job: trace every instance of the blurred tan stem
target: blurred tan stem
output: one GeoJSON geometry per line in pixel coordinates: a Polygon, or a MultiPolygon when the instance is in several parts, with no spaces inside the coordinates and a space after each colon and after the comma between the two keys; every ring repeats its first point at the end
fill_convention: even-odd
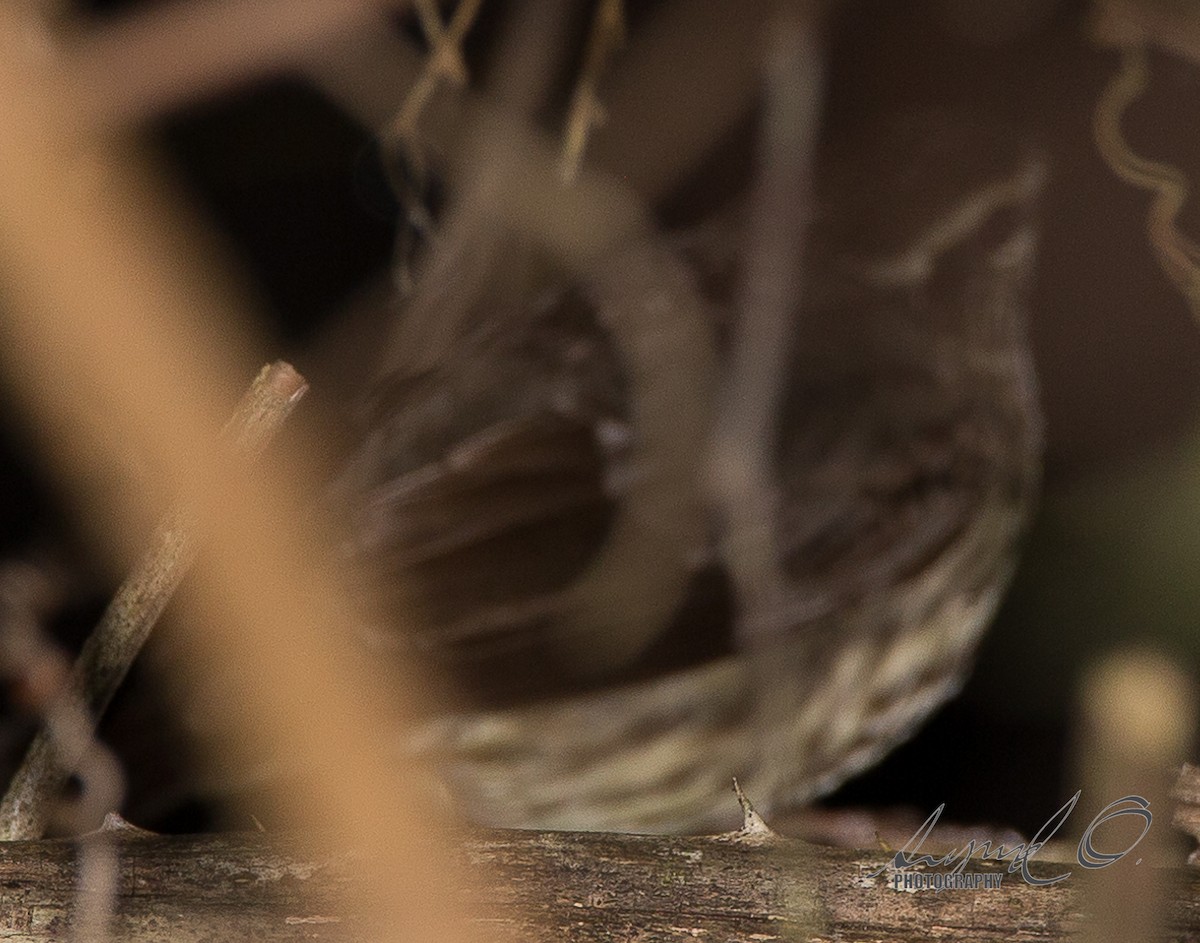
{"type": "Polygon", "coordinates": [[[1128,940],[1162,940],[1167,920],[1167,902],[1179,892],[1172,882],[1180,876],[1164,868],[1181,857],[1171,845],[1179,839],[1169,830],[1167,817],[1174,774],[1192,743],[1196,727],[1194,687],[1178,666],[1156,652],[1134,649],[1112,653],[1087,674],[1080,696],[1080,734],[1076,748],[1082,794],[1074,819],[1085,824],[1111,803],[1121,802],[1109,811],[1118,813],[1084,837],[1081,853],[1105,855],[1133,848],[1112,864],[1078,869],[1087,917],[1077,939],[1082,943],[1123,943],[1128,940]],[[1147,800],[1152,827],[1146,821],[1138,800],[1147,800]]]}
{"type": "Polygon", "coordinates": [[[212,266],[201,271],[197,236],[178,229],[187,213],[163,197],[147,166],[98,133],[74,85],[26,43],[28,21],[10,6],[0,5],[0,177],[0,285],[3,291],[0,358],[16,403],[31,419],[49,464],[80,497],[79,506],[107,528],[105,550],[135,549],[147,488],[103,488],[94,471],[97,457],[115,465],[132,450],[157,471],[151,484],[175,506],[188,507],[205,553],[197,559],[186,617],[198,630],[180,634],[195,696],[204,701],[214,742],[243,763],[274,752],[287,759],[289,785],[271,796],[280,821],[299,831],[314,850],[336,855],[354,849],[350,907],[365,918],[373,940],[465,940],[460,872],[447,852],[446,830],[423,798],[428,780],[418,768],[396,762],[380,735],[413,714],[419,688],[411,677],[386,676],[349,642],[371,601],[347,593],[329,542],[298,520],[296,510],[314,505],[314,475],[308,455],[296,450],[251,476],[242,463],[197,446],[218,434],[226,409],[219,395],[235,361],[231,338],[246,344],[247,318],[228,296],[228,280],[212,266]]]}
{"type": "Polygon", "coordinates": [[[385,14],[403,9],[408,0],[176,0],[115,17],[100,26],[81,27],[63,51],[62,70],[73,79],[90,115],[115,123],[144,120],[195,100],[210,97],[249,82],[298,68],[313,55],[313,50],[336,42],[369,21],[381,30],[388,29],[385,14]]]}

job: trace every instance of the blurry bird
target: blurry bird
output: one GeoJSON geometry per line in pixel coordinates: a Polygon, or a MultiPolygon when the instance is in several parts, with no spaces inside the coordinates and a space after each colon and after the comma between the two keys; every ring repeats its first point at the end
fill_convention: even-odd
{"type": "Polygon", "coordinates": [[[737,775],[768,808],[826,792],[912,734],[924,717],[957,691],[1006,584],[1038,480],[1041,426],[1025,329],[1041,163],[1011,135],[938,117],[874,128],[865,141],[822,154],[802,309],[795,313],[774,456],[778,501],[773,548],[795,604],[765,637],[746,639],[736,629],[740,606],[711,513],[696,491],[715,390],[698,389],[694,404],[679,406],[672,454],[641,441],[630,391],[644,388],[610,330],[613,305],[638,307],[655,329],[645,339],[662,384],[682,370],[703,377],[704,351],[679,349],[679,310],[700,312],[721,362],[740,317],[735,302],[747,213],[737,204],[690,231],[651,237],[576,275],[513,232],[485,232],[423,271],[401,317],[430,319],[450,332],[440,355],[383,368],[365,404],[362,439],[341,486],[352,495],[353,555],[381,571],[419,628],[375,627],[370,643],[421,660],[444,679],[447,710],[416,737],[418,749],[434,757],[466,813],[484,822],[514,826],[652,830],[693,829],[728,818],[730,776],[737,775]],[[617,537],[623,502],[663,471],[645,462],[666,461],[685,477],[647,490],[676,509],[660,516],[676,548],[658,567],[635,547],[617,574],[660,598],[650,603],[603,582],[593,600],[576,592],[617,537]],[[575,606],[619,634],[636,616],[635,643],[609,646],[577,632],[575,606]],[[670,522],[698,511],[698,527],[670,522]]]}
{"type": "Polygon", "coordinates": [[[730,818],[729,782],[735,774],[766,809],[825,793],[902,741],[962,684],[977,642],[1006,585],[1038,481],[1041,425],[1025,328],[1035,243],[1034,212],[1044,167],[1014,135],[943,113],[872,123],[867,133],[820,149],[807,239],[786,241],[788,207],[742,195],[680,232],[641,231],[582,261],[486,208],[477,192],[458,195],[468,225],[433,227],[399,304],[394,330],[355,415],[354,442],[335,489],[349,522],[346,553],[374,576],[406,624],[364,628],[367,645],[423,665],[436,680],[442,710],[411,737],[411,746],[436,762],[464,811],[478,821],[509,826],[637,830],[695,830],[730,818]],[[781,312],[787,339],[762,353],[764,375],[744,355],[757,282],[791,272],[804,288],[781,312]],[[740,465],[759,469],[763,519],[747,523],[735,487],[740,465]],[[730,451],[742,413],[768,425],[761,456],[730,451]],[[784,222],[777,260],[762,266],[762,217],[774,213],[784,222]],[[736,398],[761,381],[772,387],[739,412],[736,398]]]}

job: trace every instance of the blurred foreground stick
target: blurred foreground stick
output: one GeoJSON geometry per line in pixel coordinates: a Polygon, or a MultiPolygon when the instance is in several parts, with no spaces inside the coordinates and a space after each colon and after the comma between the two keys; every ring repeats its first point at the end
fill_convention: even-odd
{"type": "MultiPolygon", "coordinates": [[[[399,667],[387,674],[346,642],[372,605],[363,592],[352,593],[322,530],[303,525],[295,509],[313,507],[316,474],[305,450],[295,449],[253,474],[206,448],[228,416],[223,395],[254,346],[249,318],[182,208],[127,142],[100,131],[75,88],[65,81],[57,61],[29,37],[37,35],[24,5],[0,4],[0,162],[0,361],[6,387],[36,433],[42,456],[114,556],[140,551],[141,522],[164,505],[187,507],[204,552],[195,563],[186,617],[205,630],[179,633],[193,698],[205,709],[213,748],[244,762],[279,753],[290,786],[273,794],[273,809],[321,857],[355,849],[372,867],[357,869],[352,893],[378,941],[465,941],[464,924],[444,888],[459,885],[442,823],[419,798],[429,787],[425,770],[392,762],[377,735],[416,714],[421,685],[399,667]],[[97,463],[117,468],[133,453],[156,471],[148,483],[97,477],[97,463]]],[[[7,888],[0,900],[0,925],[9,931],[13,909],[7,888]]],[[[167,874],[138,870],[154,882],[167,874]]],[[[44,926],[35,909],[30,925],[44,926]]]]}
{"type": "MultiPolygon", "coordinates": [[[[489,939],[527,941],[800,939],[815,941],[928,941],[931,927],[942,928],[938,938],[960,941],[1063,940],[1082,922],[1081,904],[1092,875],[1073,863],[1030,862],[1030,873],[1042,879],[1073,871],[1069,879],[1045,888],[1030,885],[1001,865],[971,861],[965,872],[1004,875],[1000,889],[907,892],[894,890],[887,874],[868,878],[890,855],[882,851],[835,850],[781,838],[755,843],[724,837],[671,837],[477,830],[460,847],[460,856],[473,873],[478,914],[489,939]]],[[[361,940],[363,926],[337,905],[349,876],[345,860],[312,858],[297,839],[254,833],[185,837],[158,836],[135,831],[115,833],[122,867],[113,933],[130,942],[167,939],[361,940]]],[[[8,938],[34,942],[60,938],[75,889],[74,853],[69,842],[47,841],[0,845],[0,885],[4,886],[4,927],[8,938]]],[[[1178,890],[1166,907],[1167,940],[1200,940],[1200,871],[1181,868],[1162,873],[1178,890]]]]}

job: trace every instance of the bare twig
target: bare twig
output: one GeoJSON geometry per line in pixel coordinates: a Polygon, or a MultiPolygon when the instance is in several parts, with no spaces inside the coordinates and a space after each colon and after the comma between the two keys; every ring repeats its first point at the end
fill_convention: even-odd
{"type": "Polygon", "coordinates": [[[606,63],[615,50],[623,43],[625,36],[625,20],[622,0],[598,0],[582,71],[575,87],[564,133],[561,173],[563,180],[568,183],[576,179],[591,130],[604,121],[604,110],[599,100],[597,90],[601,75],[606,63]]]}
{"type": "MultiPolygon", "coordinates": [[[[605,123],[588,137],[590,162],[623,182],[627,190],[652,203],[664,197],[703,159],[712,145],[749,112],[761,87],[757,44],[773,0],[750,0],[734,5],[721,0],[676,0],[663,6],[636,35],[604,81],[605,123]]],[[[423,72],[423,59],[410,43],[381,29],[365,28],[315,53],[306,63],[307,73],[339,104],[369,127],[383,128],[402,104],[403,91],[423,72]]],[[[431,96],[421,116],[422,139],[456,164],[447,170],[461,174],[468,149],[464,145],[497,110],[496,95],[486,98],[443,84],[431,96]]]]}
{"type": "Polygon", "coordinates": [[[447,28],[443,30],[438,12],[431,0],[417,0],[416,6],[431,47],[425,66],[416,82],[409,91],[402,107],[383,136],[404,139],[411,137],[415,132],[423,110],[440,82],[444,80],[460,87],[467,83],[467,72],[462,56],[461,45],[478,15],[483,0],[460,0],[447,28]]]}
{"type": "MultiPolygon", "coordinates": [[[[87,640],[72,672],[66,705],[72,706],[70,725],[52,723],[52,716],[31,745],[0,806],[0,840],[36,839],[45,833],[54,804],[68,775],[75,770],[77,749],[64,751],[66,729],[90,739],[98,718],[103,714],[193,560],[197,549],[185,511],[175,511],[159,526],[148,550],[119,589],[92,635],[87,640]]],[[[242,453],[250,458],[260,453],[283,423],[307,388],[302,378],[287,364],[280,362],[264,367],[239,405],[225,433],[242,453]]],[[[113,809],[101,808],[98,818],[113,809]]]]}
{"type": "Polygon", "coordinates": [[[1196,316],[1200,318],[1200,246],[1178,229],[1178,218],[1188,198],[1191,185],[1186,175],[1175,167],[1145,158],[1133,152],[1124,138],[1120,124],[1125,111],[1144,92],[1148,79],[1146,51],[1138,42],[1122,45],[1119,71],[1106,88],[1098,101],[1094,115],[1094,135],[1099,152],[1115,174],[1128,183],[1151,192],[1153,197],[1146,224],[1148,240],[1162,268],[1184,296],[1196,316]]]}

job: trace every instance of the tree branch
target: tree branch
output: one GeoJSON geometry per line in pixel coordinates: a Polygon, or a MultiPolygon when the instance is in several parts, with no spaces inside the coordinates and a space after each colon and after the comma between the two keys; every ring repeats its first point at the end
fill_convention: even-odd
{"type": "MultiPolygon", "coordinates": [[[[928,941],[1064,940],[1084,917],[1079,905],[1091,876],[1076,865],[1031,862],[1031,874],[1044,878],[1073,870],[1071,878],[1049,887],[1031,886],[1000,864],[971,861],[967,872],[1003,875],[1000,889],[907,892],[894,889],[887,875],[867,877],[887,860],[888,852],[833,850],[790,839],[747,840],[737,836],[673,837],[498,831],[474,831],[458,848],[475,884],[477,922],[490,938],[527,941],[684,940],[928,941]]],[[[245,833],[184,837],[159,836],[127,828],[112,835],[121,861],[114,934],[127,941],[242,939],[278,941],[361,939],[363,925],[340,907],[350,878],[349,858],[313,858],[298,837],[245,833]]],[[[74,849],[69,842],[0,843],[0,885],[5,886],[5,938],[33,942],[60,938],[68,920],[75,878],[74,849]]],[[[1167,914],[1171,940],[1200,940],[1200,873],[1190,869],[1160,869],[1157,879],[1173,890],[1167,914]]]]}

